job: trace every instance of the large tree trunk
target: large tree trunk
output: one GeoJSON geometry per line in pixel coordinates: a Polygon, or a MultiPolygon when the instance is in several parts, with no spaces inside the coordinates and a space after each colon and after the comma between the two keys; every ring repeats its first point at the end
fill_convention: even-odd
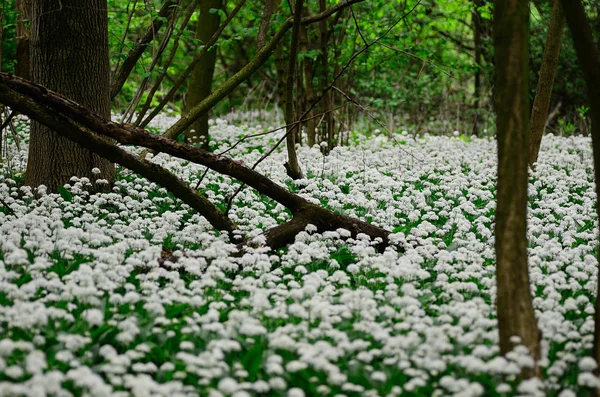
{"type": "MultiPolygon", "coordinates": [[[[527,142],[529,113],[528,81],[529,29],[529,14],[528,3],[521,0],[496,0],[494,6],[494,42],[496,61],[496,97],[498,156],[497,205],[495,215],[495,242],[497,266],[497,311],[501,353],[506,355],[515,345],[510,339],[517,335],[537,361],[540,357],[540,336],[534,314],[528,274],[526,229],[528,176],[527,171],[527,142]]],[[[524,371],[525,376],[532,376],[535,371],[524,371]]]]}
{"type": "Polygon", "coordinates": [[[15,56],[17,63],[15,67],[15,75],[22,77],[26,79],[30,79],[30,30],[27,23],[30,17],[31,4],[31,0],[16,0],[16,8],[19,14],[18,14],[16,26],[16,38],[17,42],[16,49],[16,56],[15,56]]]}
{"type": "MultiPolygon", "coordinates": [[[[185,111],[187,111],[195,106],[209,96],[211,92],[217,53],[216,49],[212,48],[203,55],[193,71],[191,77],[186,99],[185,111]]],[[[210,9],[222,9],[223,5],[221,0],[200,0],[200,14],[195,38],[206,44],[219,28],[220,18],[218,13],[210,13],[210,9]]],[[[186,141],[193,144],[200,143],[204,149],[209,149],[208,112],[195,121],[186,132],[186,141]]]]}
{"type": "MultiPolygon", "coordinates": [[[[590,110],[592,139],[597,197],[600,197],[600,82],[600,54],[597,46],[594,42],[591,28],[586,16],[584,8],[580,0],[562,0],[563,11],[572,34],[578,60],[586,82],[590,110]]],[[[597,294],[595,306],[595,329],[593,351],[593,356],[596,362],[600,362],[600,294],[597,294]]],[[[597,210],[600,220],[600,205],[596,205],[597,210]]],[[[596,368],[596,375],[600,374],[600,369],[596,368]]],[[[600,276],[598,282],[600,287],[600,276]]]]}
{"type": "Polygon", "coordinates": [[[529,165],[533,168],[533,164],[537,162],[538,155],[547,118],[556,68],[560,52],[563,30],[565,21],[560,0],[554,0],[551,19],[540,71],[537,87],[530,120],[529,165]]]}
{"type": "MultiPolygon", "coordinates": [[[[108,52],[108,21],[106,0],[36,0],[32,2],[31,27],[31,74],[34,81],[69,98],[94,111],[110,120],[109,80],[110,76],[108,52]]],[[[57,191],[58,186],[67,183],[72,176],[86,177],[93,181],[100,178],[113,182],[115,175],[115,169],[112,163],[70,141],[34,120],[31,124],[29,155],[25,181],[27,185],[33,186],[46,185],[49,191],[57,191]],[[99,168],[100,174],[91,173],[94,168],[99,168]]]]}

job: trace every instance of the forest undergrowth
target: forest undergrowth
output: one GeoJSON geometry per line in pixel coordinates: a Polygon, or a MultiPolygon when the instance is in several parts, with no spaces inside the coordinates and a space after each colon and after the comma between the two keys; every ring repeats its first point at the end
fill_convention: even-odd
{"type": "MultiPolygon", "coordinates": [[[[518,347],[504,358],[499,355],[495,299],[494,228],[496,148],[493,138],[399,134],[393,139],[376,130],[368,137],[354,134],[349,147],[337,147],[326,158],[318,147],[299,146],[298,155],[307,178],[292,182],[284,170],[285,152],[274,152],[257,170],[315,203],[391,230],[393,244],[380,254],[365,235],[352,239],[346,230],[318,234],[310,226],[289,246],[274,253],[267,248],[246,248],[242,255],[226,235],[215,232],[208,222],[163,189],[121,168],[114,188],[90,196],[86,191],[87,180],[75,178],[55,195],[21,186],[26,158],[26,127],[21,123],[21,153],[10,143],[0,178],[0,396],[129,396],[342,396],[445,396],[582,395],[588,386],[598,387],[600,381],[593,374],[596,364],[590,357],[597,272],[597,235],[591,140],[583,137],[544,137],[536,171],[530,174],[528,227],[530,275],[534,306],[542,336],[543,380],[520,380],[521,368],[534,365],[525,348],[518,347]]],[[[229,214],[245,237],[257,235],[292,216],[283,206],[245,187],[234,199],[229,214]]],[[[162,154],[151,158],[196,187],[223,209],[240,183],[204,168],[162,154]]],[[[232,124],[219,119],[211,125],[212,148],[220,153],[243,136],[267,130],[270,126],[232,124]]],[[[279,137],[267,135],[244,141],[227,155],[252,165],[279,137]]],[[[173,121],[163,116],[153,126],[158,132],[173,121]]]]}

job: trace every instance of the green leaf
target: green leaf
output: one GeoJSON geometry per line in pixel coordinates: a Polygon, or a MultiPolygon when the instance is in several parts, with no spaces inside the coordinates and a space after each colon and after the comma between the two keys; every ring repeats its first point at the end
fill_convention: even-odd
{"type": "Polygon", "coordinates": [[[58,189],[58,191],[62,198],[66,201],[70,202],[73,200],[73,196],[71,192],[70,192],[63,186],[59,186],[58,189]]]}

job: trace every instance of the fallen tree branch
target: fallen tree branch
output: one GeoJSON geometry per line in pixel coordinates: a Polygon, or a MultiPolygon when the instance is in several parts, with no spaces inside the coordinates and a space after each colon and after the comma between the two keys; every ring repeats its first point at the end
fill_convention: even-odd
{"type": "MultiPolygon", "coordinates": [[[[157,165],[150,165],[131,154],[103,140],[96,134],[111,138],[122,144],[142,146],[196,163],[239,180],[288,208],[292,213],[294,222],[287,227],[279,226],[266,232],[265,236],[271,248],[276,249],[290,241],[292,231],[298,230],[297,225],[310,223],[316,226],[318,231],[334,230],[341,228],[349,230],[352,236],[363,233],[378,241],[379,250],[385,248],[389,243],[389,231],[360,220],[332,212],[313,203],[295,194],[256,171],[232,159],[214,154],[193,146],[177,142],[159,135],[152,134],[140,128],[129,125],[122,125],[103,119],[98,115],[70,100],[29,81],[4,73],[0,73],[0,102],[12,107],[20,112],[53,129],[59,134],[68,138],[110,160],[118,163],[154,181],[166,171],[157,165]]],[[[223,222],[221,227],[231,229],[230,222],[222,219],[222,213],[211,204],[211,211],[194,207],[214,225],[218,222],[223,222]]],[[[179,198],[188,191],[177,191],[158,181],[179,198]]]]}
{"type": "Polygon", "coordinates": [[[62,135],[84,147],[113,162],[118,163],[150,180],[163,186],[203,216],[218,230],[227,231],[230,235],[237,227],[225,214],[206,198],[187,186],[183,181],[169,171],[156,164],[142,161],[135,155],[106,141],[85,127],[77,124],[72,120],[57,113],[52,112],[46,107],[37,103],[30,98],[14,91],[5,86],[0,84],[0,102],[8,104],[12,108],[53,129],[62,135]]]}

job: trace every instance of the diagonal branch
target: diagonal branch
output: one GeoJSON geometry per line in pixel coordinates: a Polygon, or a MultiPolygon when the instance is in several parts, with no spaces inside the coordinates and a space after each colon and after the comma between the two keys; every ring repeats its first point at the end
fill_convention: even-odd
{"type": "Polygon", "coordinates": [[[135,47],[130,50],[120,69],[115,73],[116,77],[111,88],[111,99],[118,95],[131,72],[149,44],[163,25],[166,17],[177,7],[180,0],[167,0],[163,5],[154,19],[143,35],[139,38],[135,47]]]}

